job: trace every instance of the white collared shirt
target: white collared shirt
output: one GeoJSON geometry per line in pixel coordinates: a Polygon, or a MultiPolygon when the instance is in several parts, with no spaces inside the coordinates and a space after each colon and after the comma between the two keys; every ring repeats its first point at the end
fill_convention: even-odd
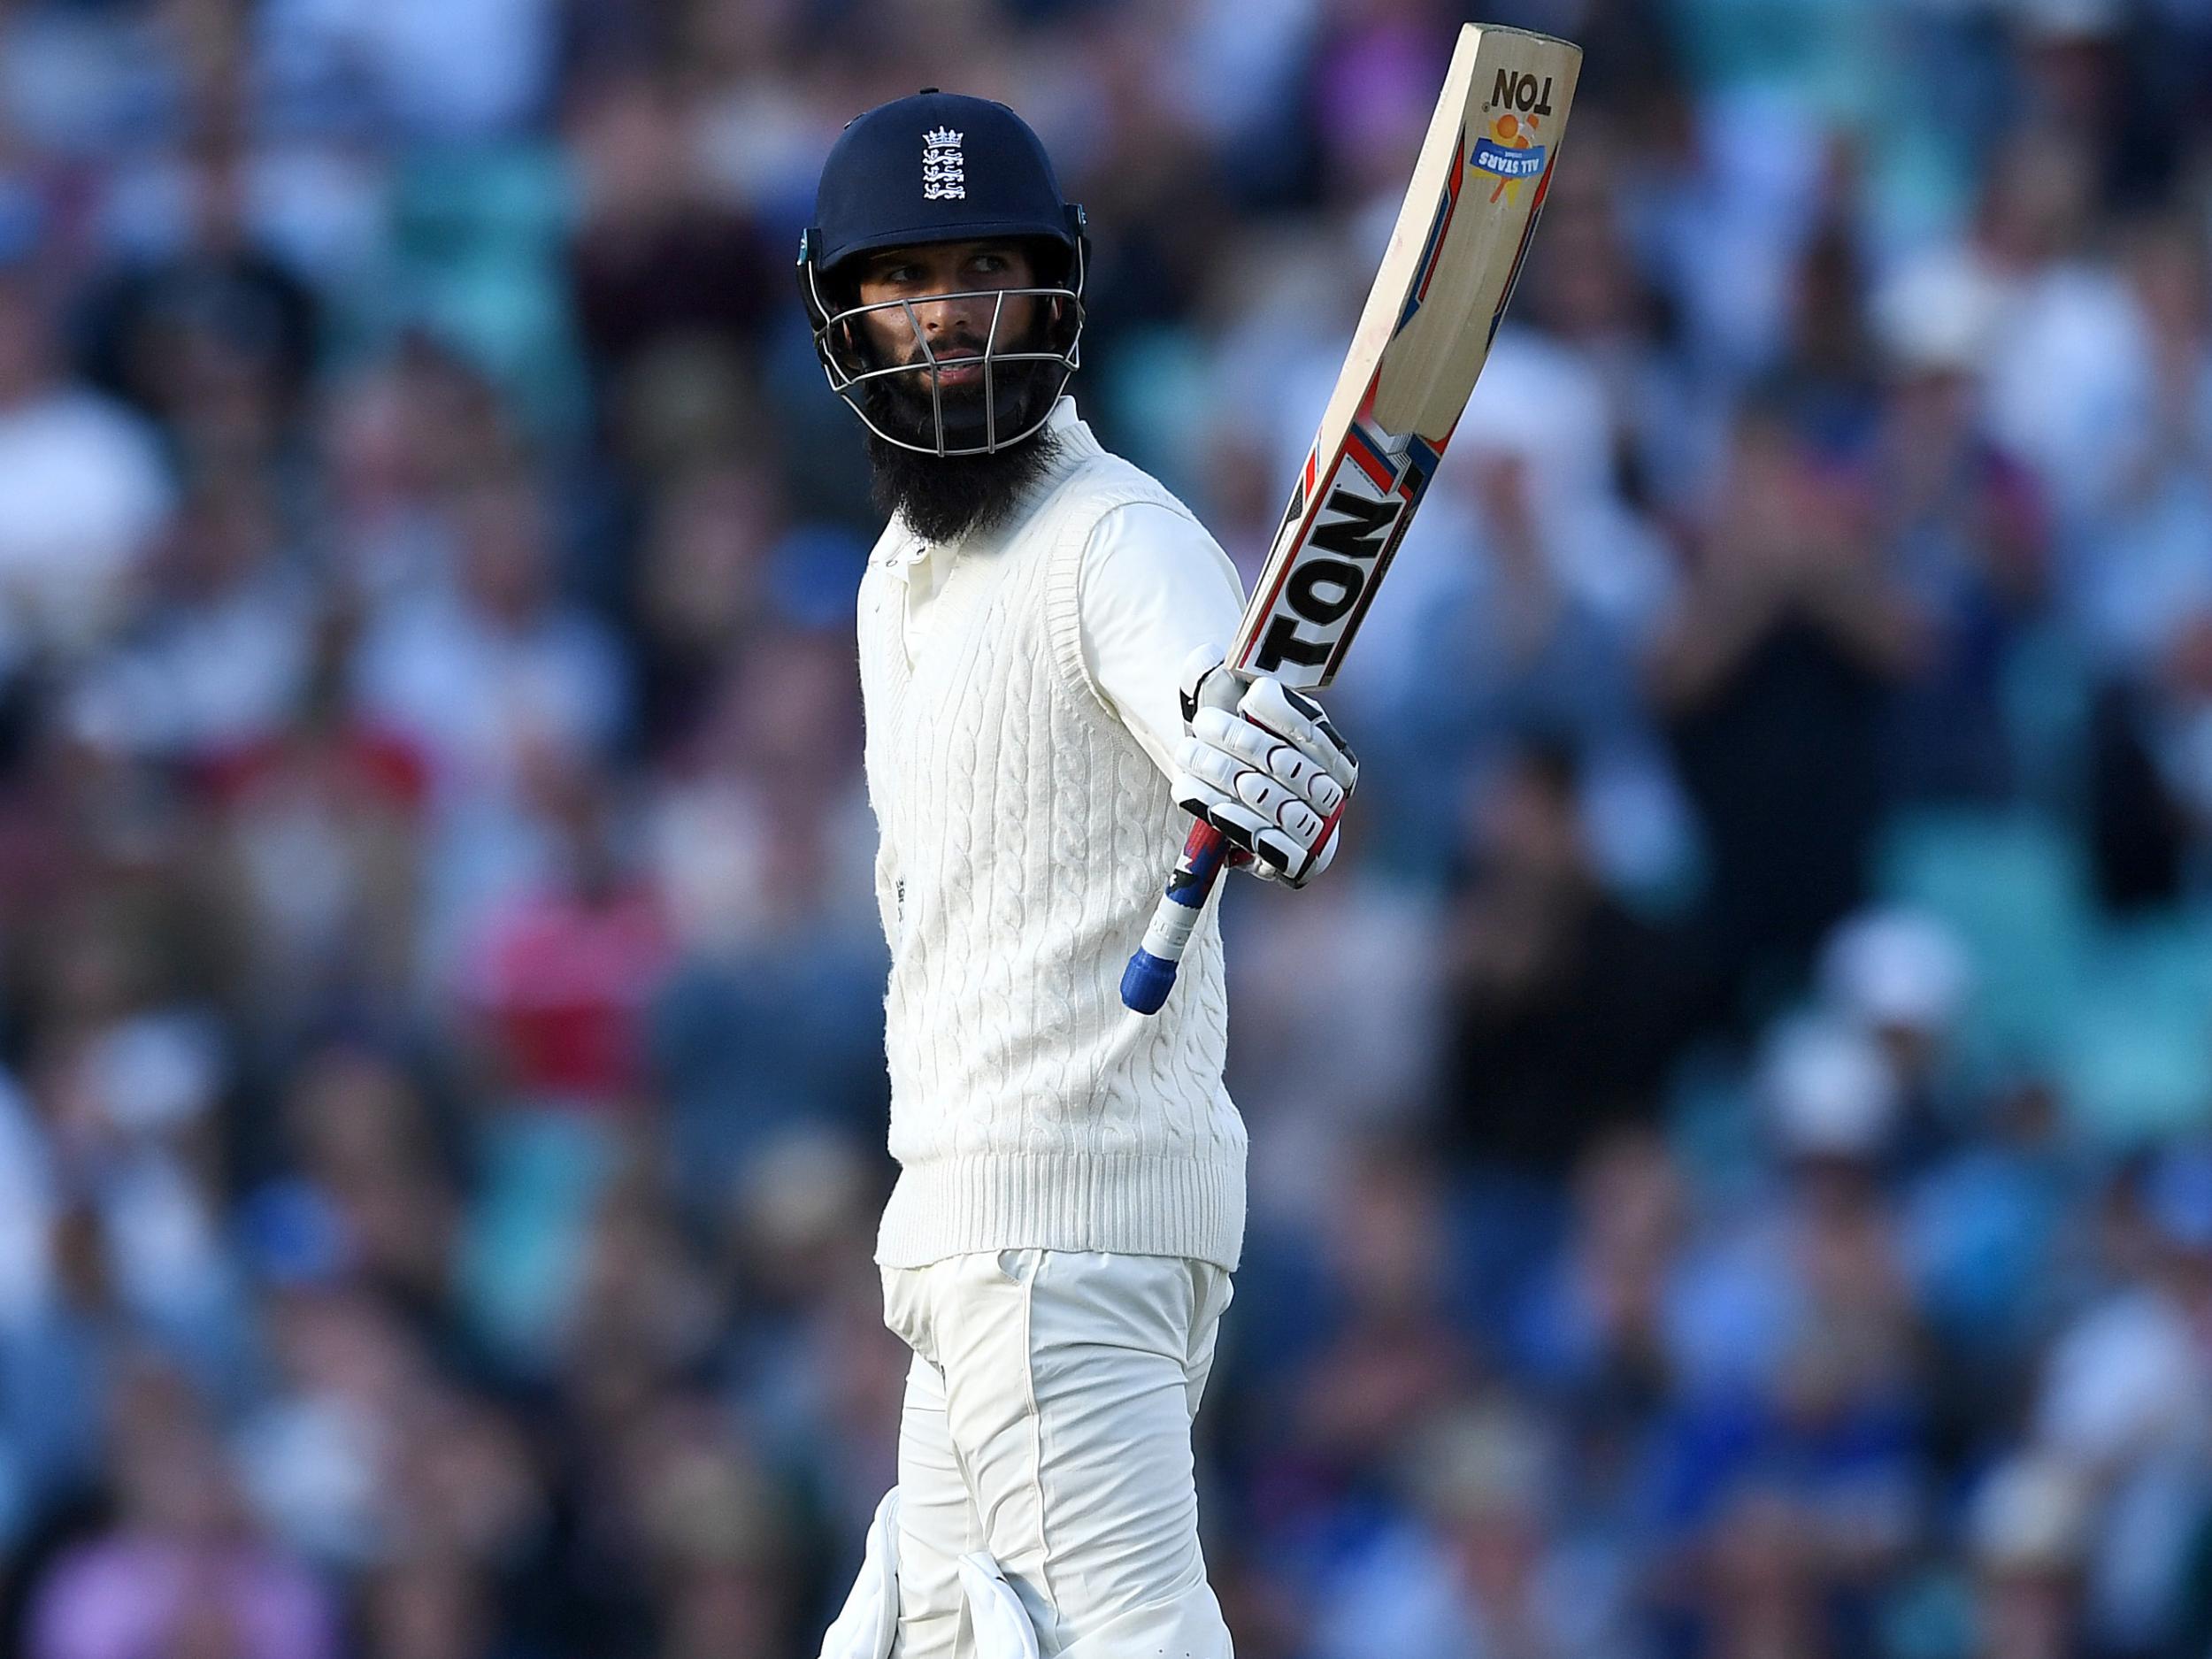
{"type": "MultiPolygon", "coordinates": [[[[1240,579],[1225,553],[1200,526],[1156,503],[1137,502],[1113,509],[1100,520],[1086,552],[1079,589],[1079,624],[1085,664],[1094,683],[1156,765],[1171,779],[1179,769],[1173,756],[1185,733],[1178,694],[1184,661],[1199,645],[1226,649],[1236,631],[1244,604],[1240,579]]],[[[917,541],[895,562],[908,586],[903,639],[911,661],[928,635],[933,603],[959,557],[958,544],[917,541]]],[[[1080,424],[1072,398],[1062,396],[1048,421],[1054,431],[1080,424]]]]}

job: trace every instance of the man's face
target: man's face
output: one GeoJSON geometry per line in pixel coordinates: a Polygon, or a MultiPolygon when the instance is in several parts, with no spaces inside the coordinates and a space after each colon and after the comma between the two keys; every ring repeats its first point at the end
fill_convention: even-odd
{"type": "Polygon", "coordinates": [[[1006,242],[978,241],[887,250],[866,257],[860,269],[857,299],[862,307],[903,300],[912,310],[912,321],[902,306],[865,313],[857,319],[878,363],[887,365],[925,362],[924,344],[940,360],[939,380],[946,388],[981,387],[981,356],[993,337],[994,311],[998,311],[995,349],[1025,349],[1041,301],[1034,294],[995,300],[996,292],[1038,286],[1032,259],[1023,247],[1006,242]]]}

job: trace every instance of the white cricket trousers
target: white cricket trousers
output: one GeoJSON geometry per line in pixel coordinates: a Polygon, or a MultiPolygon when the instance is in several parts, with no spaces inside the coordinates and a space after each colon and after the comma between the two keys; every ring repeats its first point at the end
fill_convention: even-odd
{"type": "Polygon", "coordinates": [[[1172,1257],[1027,1248],[955,1256],[919,1269],[883,1269],[887,1324],[914,1350],[903,1405],[899,1456],[897,1659],[976,1659],[962,1610],[958,1556],[980,1548],[995,1557],[1027,1610],[1044,1659],[1232,1659],[1231,1639],[1207,1578],[1199,1540],[1191,1432],[1232,1291],[1229,1273],[1214,1264],[1172,1257]]]}

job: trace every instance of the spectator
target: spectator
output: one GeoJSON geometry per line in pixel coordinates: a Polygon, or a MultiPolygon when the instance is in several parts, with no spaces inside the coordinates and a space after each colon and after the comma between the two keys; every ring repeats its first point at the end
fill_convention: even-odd
{"type": "Polygon", "coordinates": [[[186,180],[189,200],[180,246],[136,258],[108,277],[88,300],[80,324],[89,379],[157,424],[189,470],[262,474],[290,448],[289,431],[303,407],[322,343],[322,304],[306,281],[260,241],[250,220],[252,158],[234,138],[212,133],[197,144],[186,180]]]}
{"type": "Polygon", "coordinates": [[[1639,918],[1603,887],[1581,818],[1580,772],[1572,754],[1556,747],[1532,746],[1506,765],[1478,803],[1474,879],[1455,908],[1445,955],[1451,1035],[1444,1080],[1449,1135],[1464,1155],[1558,1172],[1609,1129],[1655,1118],[1668,1069],[1698,1013],[1697,967],[1689,941],[1639,918]]]}
{"type": "Polygon", "coordinates": [[[1379,1548],[1325,1614],[1317,1650],[1326,1659],[1377,1659],[1409,1651],[1532,1659],[1604,1659],[1630,1651],[1622,1624],[1624,1586],[1606,1556],[1558,1535],[1556,1460],[1539,1423],[1502,1402],[1452,1413],[1417,1438],[1414,1481],[1426,1527],[1379,1548]]]}
{"type": "Polygon", "coordinates": [[[662,349],[730,350],[757,339],[783,287],[769,285],[770,266],[752,223],[709,195],[687,151],[696,141],[687,127],[678,88],[655,78],[632,75],[598,88],[582,107],[573,127],[573,144],[584,169],[582,219],[571,254],[579,321],[590,355],[610,377],[610,391],[618,402],[625,377],[649,355],[662,349]]]}
{"type": "Polygon", "coordinates": [[[334,1611],[313,1579],[295,1559],[258,1538],[242,1515],[217,1442],[174,1374],[143,1371],[119,1395],[117,1432],[119,1517],[112,1530],[62,1557],[33,1609],[29,1652],[42,1659],[93,1659],[157,1650],[197,1654],[239,1654],[252,1659],[324,1659],[339,1652],[334,1611]]]}
{"type": "Polygon", "coordinates": [[[1651,680],[1686,786],[1700,816],[1709,853],[1708,912],[1728,982],[1769,1000],[1801,975],[1818,937],[1863,897],[1870,840],[1884,802],[1877,742],[1886,689],[1909,672],[1923,648],[1922,618],[1868,538],[1863,507],[1771,412],[1752,412],[1736,428],[1729,463],[1730,495],[1708,534],[1691,580],[1650,657],[1651,680]]]}
{"type": "Polygon", "coordinates": [[[617,1113],[634,1112],[646,1086],[644,1013],[668,968],[668,929],[656,899],[624,868],[605,780],[588,768],[545,764],[532,781],[545,819],[557,835],[552,875],[489,912],[481,934],[465,948],[460,1000],[480,1030],[480,1050],[488,1069],[478,1086],[489,1098],[505,1104],[617,1113]]]}
{"type": "Polygon", "coordinates": [[[2093,1519],[2085,1563],[2085,1618],[2098,1647],[2123,1654],[2155,1652],[2169,1637],[2179,1579],[2196,1521],[2208,1502],[2207,1449],[2212,1443],[2212,1361],[2204,1340],[2207,1309],[2212,1309],[2212,1152],[2189,1146],[2168,1152],[2149,1166],[2140,1190],[2131,1196],[2145,1230],[2146,1258],[2061,1335],[2051,1353],[2034,1413],[2034,1445],[2059,1460],[2083,1483],[2093,1519]]]}
{"type": "Polygon", "coordinates": [[[1997,442],[1978,417],[1978,377],[2001,303],[1987,279],[1964,268],[1924,266],[1876,296],[1874,319],[1889,388],[1871,456],[1882,482],[1877,512],[1886,558],[1929,623],[1932,645],[1899,689],[1885,735],[1890,784],[1904,799],[1995,800],[2034,780],[2034,756],[2019,752],[2005,672],[2047,618],[2056,584],[2050,559],[2047,499],[2034,474],[1997,442]]]}
{"type": "Polygon", "coordinates": [[[234,994],[243,1021],[265,1033],[292,1034],[327,1019],[360,1020],[372,1029],[392,1029],[411,1000],[416,952],[424,810],[430,785],[423,754],[400,735],[378,729],[350,707],[344,687],[349,634],[343,616],[330,616],[314,627],[297,703],[287,710],[281,726],[256,741],[210,757],[201,778],[209,815],[209,858],[225,910],[234,919],[238,960],[234,994]]]}
{"type": "Polygon", "coordinates": [[[431,786],[429,891],[433,918],[449,919],[426,941],[435,966],[457,946],[455,924],[474,925],[487,904],[518,885],[521,873],[541,868],[550,851],[546,826],[530,800],[533,773],[608,754],[628,726],[628,685],[619,648],[595,618],[564,601],[556,586],[541,503],[526,478],[510,475],[469,486],[459,501],[460,565],[454,586],[395,601],[367,626],[354,664],[357,704],[371,723],[403,740],[425,758],[431,786]]]}
{"type": "Polygon", "coordinates": [[[2086,1516],[2078,1479],[2062,1464],[2020,1457],[1993,1471],[1978,1493],[1969,1517],[1970,1547],[1979,1581],[1976,1654],[1986,1655],[2019,1655],[2019,1659],[2059,1659],[2080,1650],[2080,1569],[2086,1545],[2086,1516]]]}
{"type": "Polygon", "coordinates": [[[131,588],[171,511],[171,486],[152,436],[135,419],[95,392],[68,381],[61,368],[34,272],[19,255],[0,276],[0,651],[17,672],[35,651],[77,657],[101,641],[121,621],[131,588]]]}
{"type": "Polygon", "coordinates": [[[75,723],[91,741],[187,764],[219,762],[273,738],[303,694],[315,641],[311,589],[281,536],[267,490],[244,481],[207,488],[186,498],[163,554],[147,572],[159,605],[137,634],[90,669],[81,684],[75,723]]]}

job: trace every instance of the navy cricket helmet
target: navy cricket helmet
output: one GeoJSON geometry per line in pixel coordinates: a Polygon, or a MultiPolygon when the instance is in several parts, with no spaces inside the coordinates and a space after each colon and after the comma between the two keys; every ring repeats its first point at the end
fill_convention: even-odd
{"type": "Polygon", "coordinates": [[[1039,432],[1079,363],[1088,248],[1083,210],[1064,199],[1042,142],[1014,111],[994,101],[928,89],[868,111],[847,126],[824,164],[813,222],[802,235],[797,273],[817,350],[831,386],[876,435],[902,448],[940,456],[985,454],[1020,442],[1039,432]],[[1029,253],[1038,286],[978,288],[859,303],[857,269],[866,256],[889,250],[971,242],[1018,242],[1029,253]],[[914,308],[945,301],[989,302],[982,338],[957,357],[961,366],[980,357],[981,387],[947,382],[941,371],[956,359],[939,357],[914,308]]]}

